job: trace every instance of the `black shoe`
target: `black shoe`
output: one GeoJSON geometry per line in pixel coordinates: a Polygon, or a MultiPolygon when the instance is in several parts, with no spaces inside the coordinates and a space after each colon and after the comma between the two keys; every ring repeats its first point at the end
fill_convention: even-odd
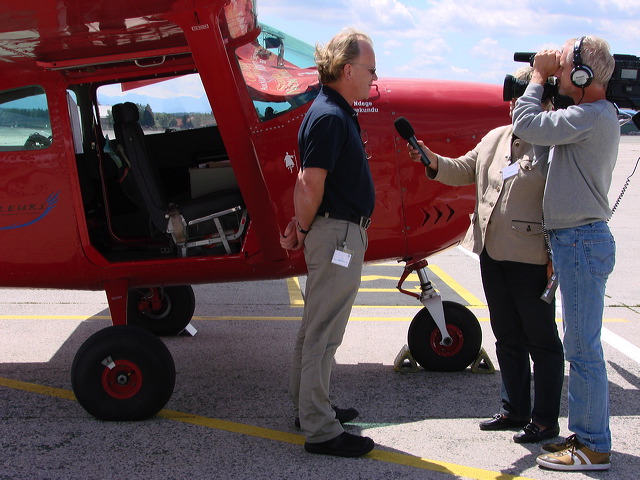
{"type": "MultiPolygon", "coordinates": [[[[347,423],[353,420],[359,416],[359,412],[355,408],[351,408],[343,409],[332,405],[333,410],[334,410],[336,415],[336,419],[342,424],[347,423]]],[[[296,417],[294,423],[297,428],[300,428],[300,422],[299,417],[296,417]]]]}
{"type": "Polygon", "coordinates": [[[484,421],[480,423],[480,430],[492,431],[505,430],[516,428],[522,428],[528,424],[528,420],[513,420],[503,414],[497,413],[490,420],[484,421]]]}
{"type": "Polygon", "coordinates": [[[548,439],[556,437],[559,435],[559,425],[557,425],[541,430],[538,426],[533,423],[529,423],[521,430],[514,435],[513,440],[517,443],[536,443],[548,439]]]}
{"type": "Polygon", "coordinates": [[[351,434],[347,432],[343,432],[338,436],[328,441],[317,443],[313,443],[305,442],[304,447],[307,452],[311,453],[337,456],[344,457],[358,457],[369,453],[375,446],[374,441],[370,438],[351,434]]]}

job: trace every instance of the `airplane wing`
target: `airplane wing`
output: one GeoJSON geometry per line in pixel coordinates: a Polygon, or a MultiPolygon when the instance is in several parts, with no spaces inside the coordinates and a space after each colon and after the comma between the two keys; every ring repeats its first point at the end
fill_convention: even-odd
{"type": "MultiPolygon", "coordinates": [[[[115,62],[127,57],[136,58],[146,51],[169,54],[187,53],[187,42],[183,32],[171,18],[180,14],[195,14],[192,3],[187,0],[111,0],[107,2],[96,2],[92,0],[4,0],[3,13],[0,17],[0,57],[4,62],[29,66],[34,64],[48,68],[68,68],[77,66],[115,62]]],[[[229,32],[223,32],[231,38],[238,38],[255,29],[256,19],[253,10],[253,1],[234,1],[210,0],[211,4],[224,10],[229,32]]]]}

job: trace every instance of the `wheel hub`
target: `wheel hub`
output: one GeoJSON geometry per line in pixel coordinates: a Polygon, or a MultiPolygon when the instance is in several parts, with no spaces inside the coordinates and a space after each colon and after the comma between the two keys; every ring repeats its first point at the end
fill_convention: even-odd
{"type": "Polygon", "coordinates": [[[171,310],[171,300],[168,296],[164,295],[163,291],[160,289],[153,288],[145,295],[141,297],[138,303],[138,310],[143,314],[149,318],[156,319],[162,319],[168,316],[171,310]]]}
{"type": "Polygon", "coordinates": [[[104,389],[111,397],[122,400],[130,398],[136,395],[142,387],[143,376],[138,366],[134,363],[127,360],[115,360],[111,365],[104,369],[102,376],[102,385],[104,389]]]}
{"type": "Polygon", "coordinates": [[[447,323],[446,327],[451,339],[450,345],[442,345],[442,334],[438,328],[434,328],[431,333],[429,341],[432,349],[437,355],[444,357],[452,357],[459,353],[463,346],[464,342],[464,337],[462,331],[457,326],[447,323]]]}

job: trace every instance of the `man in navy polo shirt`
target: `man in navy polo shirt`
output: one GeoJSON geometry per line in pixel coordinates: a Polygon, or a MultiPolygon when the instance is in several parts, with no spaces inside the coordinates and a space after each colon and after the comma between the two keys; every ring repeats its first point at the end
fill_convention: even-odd
{"type": "Polygon", "coordinates": [[[356,101],[368,99],[372,82],[376,80],[375,57],[371,40],[367,35],[348,28],[332,38],[326,46],[317,46],[315,56],[322,89],[306,115],[300,128],[298,139],[302,165],[294,191],[295,216],[281,237],[282,248],[293,250],[304,248],[308,274],[305,292],[305,308],[295,347],[291,380],[291,395],[298,414],[299,424],[306,437],[305,450],[312,453],[351,457],[365,455],[376,446],[371,438],[346,433],[341,424],[352,420],[359,414],[354,408],[342,409],[332,406],[329,399],[329,383],[335,352],[342,341],[348,319],[360,284],[363,261],[368,241],[366,232],[375,203],[374,187],[356,113],[351,105],[356,101]]]}

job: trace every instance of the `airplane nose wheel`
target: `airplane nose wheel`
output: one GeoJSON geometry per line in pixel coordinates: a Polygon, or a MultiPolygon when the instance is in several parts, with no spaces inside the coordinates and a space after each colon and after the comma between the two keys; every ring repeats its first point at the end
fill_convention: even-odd
{"type": "Polygon", "coordinates": [[[425,307],[416,314],[409,327],[408,334],[408,346],[413,359],[425,369],[433,371],[456,371],[464,369],[478,359],[481,351],[482,337],[482,330],[474,314],[464,306],[458,303],[449,301],[442,301],[440,294],[429,279],[427,272],[428,261],[424,259],[411,264],[407,264],[397,286],[398,291],[418,299],[425,307]],[[420,283],[420,294],[401,288],[404,283],[412,272],[416,272],[420,283]]]}
{"type": "Polygon", "coordinates": [[[142,328],[129,325],[119,325],[106,328],[95,333],[84,342],[74,358],[71,370],[71,382],[74,393],[78,401],[87,412],[101,420],[121,421],[140,420],[153,416],[164,407],[172,395],[175,383],[175,366],[170,352],[161,340],[154,334],[142,328]]]}
{"type": "Polygon", "coordinates": [[[482,330],[474,314],[464,306],[458,303],[449,301],[442,301],[447,331],[452,339],[449,345],[442,344],[442,335],[429,311],[425,308],[419,311],[411,322],[408,332],[408,345],[412,356],[424,369],[434,371],[458,371],[464,369],[476,360],[480,351],[482,342],[482,330]]]}

